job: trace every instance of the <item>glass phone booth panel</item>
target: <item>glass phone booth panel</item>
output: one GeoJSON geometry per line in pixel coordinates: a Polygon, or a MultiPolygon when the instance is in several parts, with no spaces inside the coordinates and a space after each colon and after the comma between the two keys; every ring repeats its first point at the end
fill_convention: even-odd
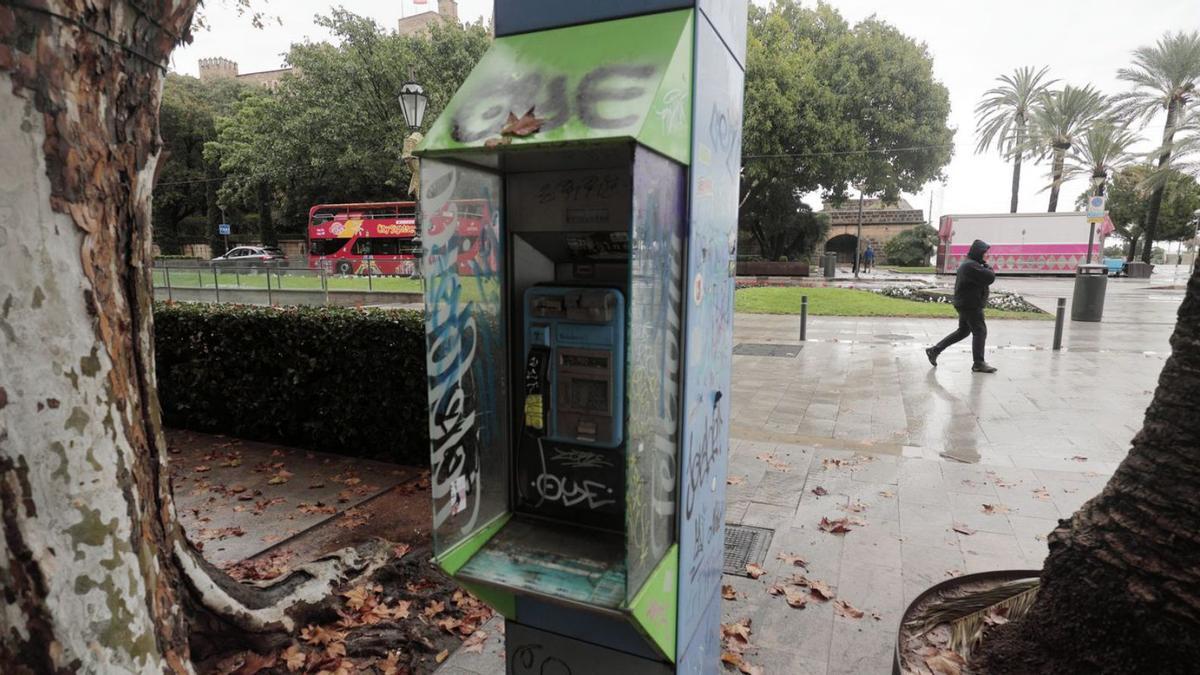
{"type": "Polygon", "coordinates": [[[421,161],[423,271],[426,287],[427,371],[429,392],[432,459],[433,535],[435,554],[440,556],[484,530],[507,513],[509,499],[507,397],[506,326],[502,293],[504,253],[500,236],[502,205],[502,181],[499,175],[486,170],[433,160],[421,161]]]}

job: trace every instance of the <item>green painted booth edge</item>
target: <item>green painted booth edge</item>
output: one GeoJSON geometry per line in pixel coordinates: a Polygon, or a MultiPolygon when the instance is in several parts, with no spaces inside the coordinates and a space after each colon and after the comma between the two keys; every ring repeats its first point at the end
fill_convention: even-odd
{"type": "Polygon", "coordinates": [[[466,538],[433,560],[449,575],[453,577],[511,518],[511,512],[505,512],[495,518],[490,522],[482,526],[466,538]]]}
{"type": "Polygon", "coordinates": [[[499,149],[554,146],[567,143],[633,139],[686,165],[690,163],[693,9],[682,10],[497,38],[439,116],[415,153],[428,157],[474,151],[492,153],[499,149]],[[487,141],[500,138],[499,129],[509,111],[519,116],[526,110],[510,110],[505,107],[528,107],[525,102],[515,101],[519,84],[534,92],[523,100],[542,101],[544,109],[535,107],[535,114],[556,125],[525,137],[511,137],[505,146],[488,147],[487,141]],[[580,109],[580,84],[598,98],[589,109],[595,123],[586,123],[580,109]],[[563,85],[561,100],[567,110],[548,108],[545,104],[558,82],[563,85]],[[637,87],[635,78],[645,83],[637,87]]]}
{"type": "Polygon", "coordinates": [[[672,664],[676,659],[676,624],[677,602],[678,544],[673,544],[635,595],[627,608],[633,618],[633,623],[663,654],[672,664]]]}

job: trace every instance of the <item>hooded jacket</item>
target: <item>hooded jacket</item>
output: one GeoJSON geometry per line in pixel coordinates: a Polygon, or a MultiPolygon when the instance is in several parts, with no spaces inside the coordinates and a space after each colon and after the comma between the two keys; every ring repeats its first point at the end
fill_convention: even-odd
{"type": "Polygon", "coordinates": [[[990,247],[988,243],[977,239],[972,244],[966,258],[960,265],[957,271],[953,300],[953,305],[959,310],[972,310],[983,309],[986,305],[989,293],[989,286],[995,281],[995,273],[984,261],[984,255],[990,247]]]}

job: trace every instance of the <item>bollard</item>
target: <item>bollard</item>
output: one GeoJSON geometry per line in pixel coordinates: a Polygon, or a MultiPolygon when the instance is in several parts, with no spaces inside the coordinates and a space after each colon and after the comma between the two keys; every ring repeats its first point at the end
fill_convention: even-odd
{"type": "Polygon", "coordinates": [[[216,266],[213,266],[212,271],[213,271],[215,302],[220,304],[219,286],[217,268],[216,266]]]}
{"type": "Polygon", "coordinates": [[[369,262],[366,267],[367,276],[368,282],[368,292],[373,292],[372,270],[369,262]]]}
{"type": "Polygon", "coordinates": [[[808,310],[808,298],[806,295],[802,295],[801,302],[801,313],[800,336],[800,341],[802,342],[806,341],[806,329],[808,310]]]}
{"type": "Polygon", "coordinates": [[[168,300],[173,301],[172,289],[171,284],[171,271],[169,267],[163,269],[165,275],[166,283],[168,294],[168,300]]]}
{"type": "Polygon", "coordinates": [[[1057,301],[1055,325],[1052,350],[1060,350],[1062,345],[1062,339],[1063,327],[1066,309],[1066,302],[1065,298],[1059,298],[1057,301]]]}
{"type": "Polygon", "coordinates": [[[197,267],[198,286],[202,288],[203,286],[202,267],[197,267]]]}
{"type": "Polygon", "coordinates": [[[240,288],[240,268],[235,268],[235,282],[237,287],[240,288]]]}
{"type": "Polygon", "coordinates": [[[268,306],[273,306],[272,291],[271,286],[270,271],[269,268],[266,272],[266,281],[268,300],[268,306]]]}
{"type": "Polygon", "coordinates": [[[320,270],[320,276],[321,286],[324,292],[324,305],[329,306],[329,288],[326,268],[322,267],[320,270]]]}

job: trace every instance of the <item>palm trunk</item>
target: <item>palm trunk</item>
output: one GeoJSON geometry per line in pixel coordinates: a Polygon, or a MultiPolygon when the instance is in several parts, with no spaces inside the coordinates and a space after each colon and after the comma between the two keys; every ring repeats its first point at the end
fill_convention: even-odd
{"type": "Polygon", "coordinates": [[[1131,236],[1128,248],[1126,262],[1132,262],[1136,256],[1137,244],[1140,238],[1139,236],[1131,236]]]}
{"type": "MultiPolygon", "coordinates": [[[[1157,228],[1157,223],[1165,190],[1166,183],[1164,179],[1161,184],[1153,190],[1148,207],[1146,224],[1144,233],[1145,241],[1143,246],[1142,261],[1146,263],[1151,263],[1152,250],[1157,228]]],[[[1160,154],[1157,165],[1160,170],[1169,166],[1171,154],[1170,145],[1173,141],[1178,113],[1178,102],[1173,98],[1168,105],[1166,122],[1164,126],[1163,141],[1164,151],[1160,154]]]]}
{"type": "Polygon", "coordinates": [[[1200,416],[1195,415],[1195,402],[1200,395],[1200,275],[1192,275],[1171,342],[1173,350],[1160,375],[1158,387],[1128,455],[1101,493],[1051,533],[1037,603],[1025,618],[997,629],[984,643],[979,660],[987,673],[1194,673],[1200,649],[1200,490],[1200,416]]]}
{"type": "Polygon", "coordinates": [[[1013,156],[1013,169],[1011,190],[1010,213],[1016,213],[1018,208],[1019,189],[1022,160],[1022,148],[1024,141],[1024,124],[1023,120],[1018,120],[1016,131],[1016,137],[1014,145],[1016,149],[1013,156]]]}
{"type": "Polygon", "coordinates": [[[1052,181],[1048,207],[1048,212],[1056,212],[1064,167],[1065,153],[1065,149],[1054,148],[1053,160],[1052,181]]]}
{"type": "Polygon", "coordinates": [[[222,647],[281,636],[295,623],[291,610],[319,605],[347,568],[316,567],[267,591],[241,586],[203,561],[186,540],[175,516],[155,385],[150,267],[152,189],[160,150],[157,119],[165,65],[179,35],[185,35],[197,0],[94,0],[84,3],[50,0],[31,8],[0,5],[0,176],[6,234],[0,242],[0,434],[0,524],[5,538],[0,563],[7,609],[0,617],[0,662],[5,672],[192,672],[191,659],[207,646],[222,647]]]}

